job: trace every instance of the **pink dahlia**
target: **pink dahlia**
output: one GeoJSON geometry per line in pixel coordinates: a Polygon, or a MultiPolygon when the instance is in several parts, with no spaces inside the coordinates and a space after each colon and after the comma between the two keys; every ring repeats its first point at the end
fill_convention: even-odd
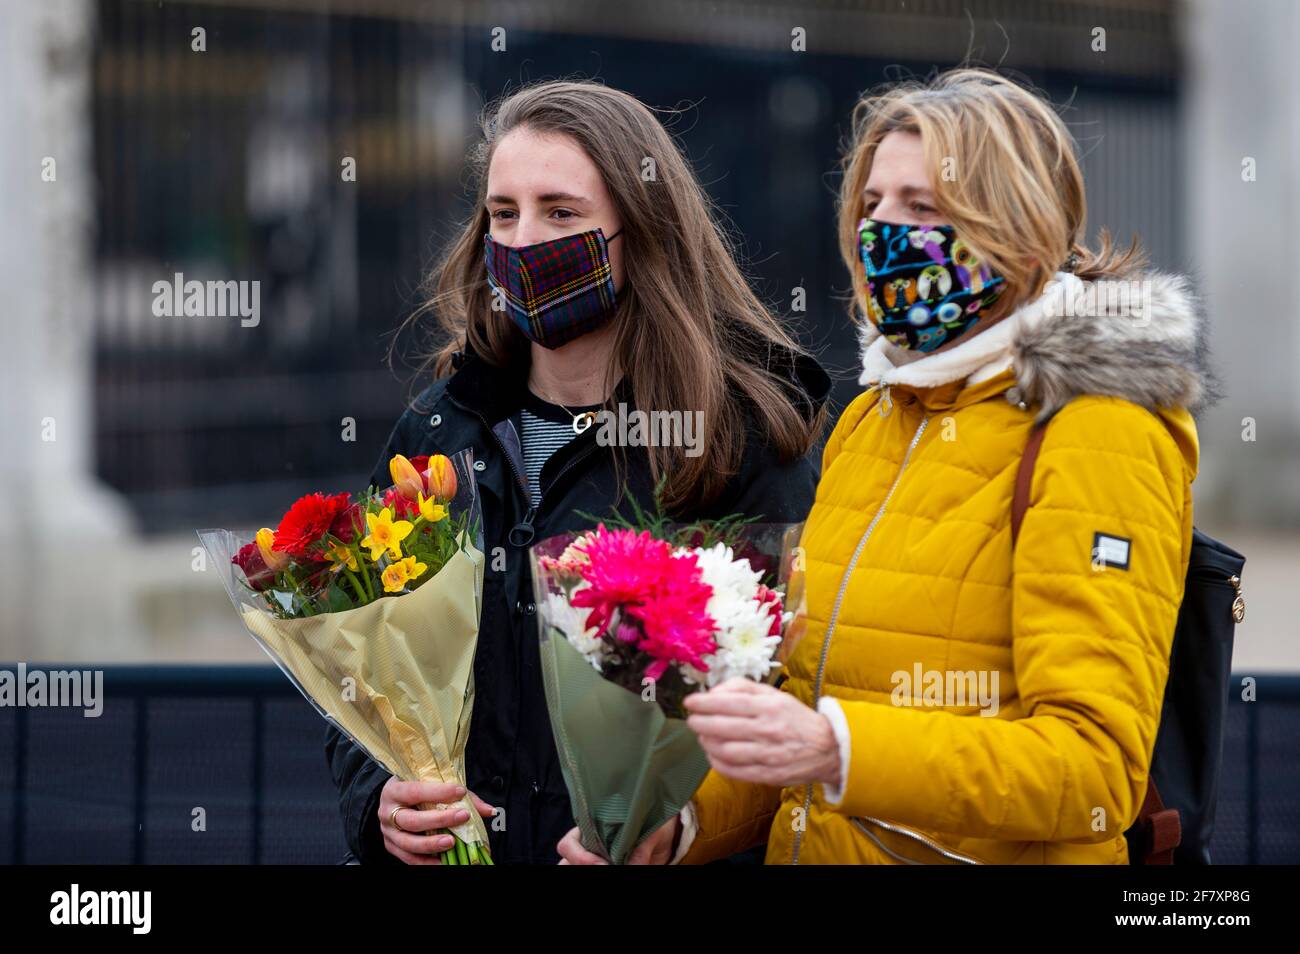
{"type": "Polygon", "coordinates": [[[706,609],[713,588],[702,580],[702,571],[693,552],[672,558],[672,570],[666,573],[654,598],[628,612],[641,622],[645,637],[636,647],[655,658],[644,674],[649,678],[657,680],[672,662],[688,664],[703,672],[709,671],[703,657],[716,651],[717,645],[714,636],[716,624],[706,609]]]}
{"type": "Polygon", "coordinates": [[[713,590],[703,579],[695,554],[674,555],[668,542],[654,538],[648,531],[608,530],[602,524],[583,547],[589,561],[579,569],[587,585],[573,593],[572,605],[592,609],[587,622],[603,637],[616,611],[639,623],[640,634],[625,622],[619,627],[618,638],[629,643],[638,637],[637,648],[655,658],[645,675],[657,680],[671,663],[688,663],[703,671],[707,668],[702,657],[717,650],[713,635],[716,625],[705,609],[713,590]]]}
{"type": "Polygon", "coordinates": [[[672,560],[671,549],[667,542],[655,539],[646,530],[639,534],[630,530],[608,531],[602,523],[584,546],[589,562],[580,568],[581,577],[590,585],[574,592],[571,605],[592,609],[587,625],[596,627],[599,635],[603,635],[615,611],[621,607],[626,611],[652,597],[672,560]]]}

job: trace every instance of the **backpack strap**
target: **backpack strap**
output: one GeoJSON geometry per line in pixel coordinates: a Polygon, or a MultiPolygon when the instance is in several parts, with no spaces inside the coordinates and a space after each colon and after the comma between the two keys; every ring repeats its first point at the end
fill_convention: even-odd
{"type": "MultiPolygon", "coordinates": [[[[1181,842],[1181,820],[1177,808],[1165,808],[1153,778],[1149,778],[1145,798],[1135,825],[1141,826],[1146,836],[1145,850],[1141,863],[1151,865],[1172,865],[1174,850],[1181,842]]],[[[1014,548],[1029,502],[1030,492],[1035,465],[1046,433],[1046,422],[1034,425],[1018,466],[1012,500],[1011,517],[1012,544],[1014,548]]]]}
{"type": "Polygon", "coordinates": [[[1014,547],[1019,535],[1020,528],[1029,504],[1030,491],[1035,464],[1046,432],[1046,423],[1033,425],[1029,438],[1018,467],[1012,501],[1011,518],[1012,543],[1014,547]]]}
{"type": "Polygon", "coordinates": [[[1148,865],[1172,865],[1174,861],[1174,850],[1181,842],[1181,820],[1178,810],[1165,807],[1154,781],[1149,779],[1147,791],[1138,819],[1138,824],[1143,825],[1147,833],[1146,852],[1141,863],[1148,865]]]}

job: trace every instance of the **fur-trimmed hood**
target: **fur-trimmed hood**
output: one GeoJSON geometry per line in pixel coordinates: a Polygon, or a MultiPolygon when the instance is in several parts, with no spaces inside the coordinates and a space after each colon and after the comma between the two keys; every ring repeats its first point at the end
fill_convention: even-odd
{"type": "Polygon", "coordinates": [[[923,356],[892,345],[868,322],[861,332],[862,373],[859,384],[929,388],[963,380],[975,385],[1013,368],[1020,400],[1038,408],[1040,417],[1048,417],[1075,397],[1086,394],[1119,397],[1148,408],[1181,407],[1195,412],[1216,398],[1214,379],[1208,367],[1207,331],[1203,314],[1185,276],[1151,271],[1130,280],[1085,282],[1073,274],[1059,272],[1042,296],[1020,307],[1003,321],[948,350],[923,356]]]}

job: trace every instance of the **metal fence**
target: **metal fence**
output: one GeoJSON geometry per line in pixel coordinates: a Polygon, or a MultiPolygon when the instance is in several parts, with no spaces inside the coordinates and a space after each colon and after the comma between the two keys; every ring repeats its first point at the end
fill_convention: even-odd
{"type": "Polygon", "coordinates": [[[9,863],[329,863],[341,861],[345,852],[336,791],[324,757],[324,722],[277,668],[264,666],[214,667],[106,667],[102,715],[87,719],[80,708],[0,708],[0,860],[9,863]]]}
{"type": "MultiPolygon", "coordinates": [[[[114,667],[105,669],[103,714],[85,719],[80,709],[0,708],[0,863],[339,863],[345,855],[336,790],[324,759],[324,722],[276,668],[266,667],[114,667]],[[200,816],[205,830],[194,830],[200,816]]],[[[1258,677],[1256,702],[1233,701],[1230,710],[1212,856],[1216,863],[1300,864],[1300,675],[1258,677]]]]}

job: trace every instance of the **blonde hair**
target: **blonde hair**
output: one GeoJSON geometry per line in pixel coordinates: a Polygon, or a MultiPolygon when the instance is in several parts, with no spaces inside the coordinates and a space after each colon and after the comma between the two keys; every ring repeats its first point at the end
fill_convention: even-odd
{"type": "Polygon", "coordinates": [[[734,248],[720,225],[713,206],[675,142],[650,108],[629,94],[591,81],[555,80],[526,86],[490,105],[481,119],[482,137],[468,157],[476,194],[476,206],[430,278],[428,298],[411,319],[433,312],[443,333],[441,347],[427,357],[422,370],[440,377],[451,373],[453,355],[467,344],[491,365],[506,366],[528,343],[509,317],[491,307],[482,242],[491,225],[484,201],[491,154],[504,136],[516,129],[570,137],[587,153],[602,175],[623,224],[625,287],[612,320],[618,365],[629,378],[635,406],[642,410],[699,410],[709,437],[701,454],[687,457],[685,447],[649,446],[651,478],[664,478],[663,503],[670,510],[713,503],[738,471],[747,440],[772,447],[781,461],[789,462],[806,454],[819,437],[828,414],[788,380],[794,355],[807,354],[752,291],[734,258],[734,248]],[[655,159],[656,180],[648,183],[641,174],[646,157],[655,159]]]}
{"type": "Polygon", "coordinates": [[[1096,252],[1085,246],[1086,207],[1084,183],[1074,138],[1045,97],[989,69],[964,67],[943,72],[928,80],[907,80],[866,93],[854,109],[851,136],[845,152],[837,223],[842,257],[854,278],[853,317],[868,314],[856,226],[865,213],[864,193],[877,147],[890,132],[903,131],[920,135],[938,210],[979,259],[1006,279],[1006,289],[990,317],[996,319],[1035,296],[1072,255],[1076,259],[1070,270],[1084,279],[1128,276],[1146,261],[1136,239],[1123,251],[1116,249],[1108,232],[1103,228],[1096,252]]]}

